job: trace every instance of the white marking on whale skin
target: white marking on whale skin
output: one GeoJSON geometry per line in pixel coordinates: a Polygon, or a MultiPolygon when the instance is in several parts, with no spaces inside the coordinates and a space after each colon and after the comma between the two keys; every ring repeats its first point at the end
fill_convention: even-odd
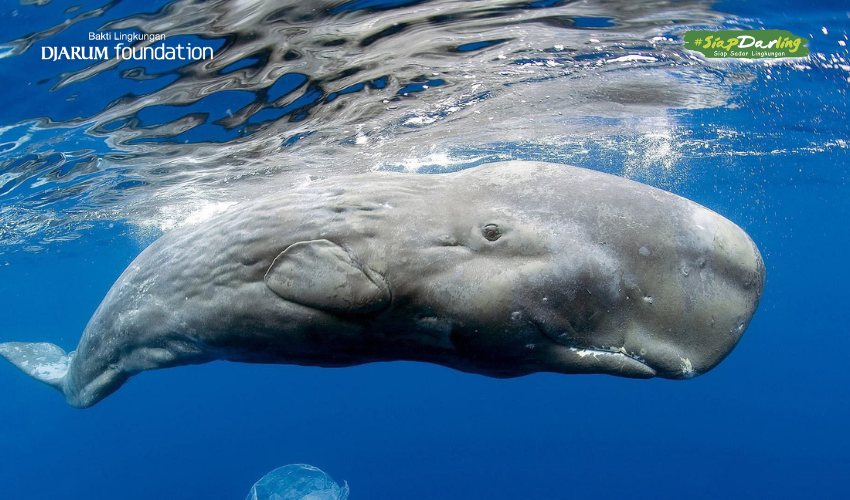
{"type": "Polygon", "coordinates": [[[68,370],[70,362],[70,357],[58,347],[42,343],[29,344],[13,343],[0,344],[0,354],[28,375],[54,387],[61,382],[68,370]]]}
{"type": "Polygon", "coordinates": [[[588,349],[571,347],[570,350],[577,353],[580,358],[583,358],[589,355],[597,359],[601,356],[617,356],[624,355],[628,357],[632,357],[622,347],[616,350],[588,349]]]}
{"type": "Polygon", "coordinates": [[[594,357],[598,354],[602,354],[598,351],[595,351],[591,350],[575,348],[570,348],[571,351],[576,352],[579,356],[579,357],[583,358],[589,355],[593,355],[594,357]]]}
{"type": "Polygon", "coordinates": [[[693,378],[696,374],[691,361],[690,358],[680,357],[682,373],[685,378],[693,378]]]}
{"type": "Polygon", "coordinates": [[[627,351],[625,347],[613,348],[582,348],[570,347],[569,349],[577,354],[580,358],[584,358],[588,356],[592,356],[597,359],[601,356],[613,356],[617,357],[624,356],[643,363],[641,357],[636,355],[632,352],[627,351]]]}
{"type": "Polygon", "coordinates": [[[37,375],[42,379],[48,381],[53,381],[60,380],[64,377],[68,370],[69,362],[55,362],[57,363],[44,364],[40,365],[36,372],[37,375]]]}

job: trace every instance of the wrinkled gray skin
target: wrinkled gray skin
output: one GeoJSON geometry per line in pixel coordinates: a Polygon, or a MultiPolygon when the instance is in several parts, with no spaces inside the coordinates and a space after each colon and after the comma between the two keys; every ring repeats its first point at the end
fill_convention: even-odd
{"type": "Polygon", "coordinates": [[[708,371],[728,355],[743,334],[760,300],[765,274],[761,255],[745,232],[725,218],[684,198],[615,176],[569,166],[531,162],[503,162],[443,175],[374,173],[328,179],[243,204],[207,222],[168,233],[142,252],[112,287],[87,326],[75,353],[68,354],[52,344],[0,343],[0,353],[30,375],[62,391],[71,406],[90,407],[119,388],[132,375],[147,370],[219,360],[342,367],[377,361],[404,360],[424,361],[494,377],[516,377],[536,372],[603,373],[632,378],[689,378],[708,371]]]}

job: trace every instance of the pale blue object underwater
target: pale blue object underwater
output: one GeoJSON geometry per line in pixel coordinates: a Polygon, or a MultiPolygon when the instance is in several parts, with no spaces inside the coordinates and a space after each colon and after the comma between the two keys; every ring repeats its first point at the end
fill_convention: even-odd
{"type": "Polygon", "coordinates": [[[252,487],[246,500],[346,500],[349,495],[349,487],[345,481],[341,488],[328,474],[313,466],[305,464],[292,464],[275,469],[264,476],[252,487]]]}

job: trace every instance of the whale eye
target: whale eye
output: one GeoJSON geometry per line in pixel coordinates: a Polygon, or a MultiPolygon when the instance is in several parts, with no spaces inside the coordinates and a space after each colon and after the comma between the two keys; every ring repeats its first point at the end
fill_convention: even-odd
{"type": "Polygon", "coordinates": [[[498,225],[494,224],[487,224],[482,228],[482,233],[485,238],[490,241],[494,241],[498,240],[501,236],[501,231],[498,225]]]}

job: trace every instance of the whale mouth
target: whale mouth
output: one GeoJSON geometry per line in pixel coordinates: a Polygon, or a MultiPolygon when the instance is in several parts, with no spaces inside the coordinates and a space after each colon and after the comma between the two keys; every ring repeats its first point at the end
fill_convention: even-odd
{"type": "Polygon", "coordinates": [[[559,354],[561,362],[572,368],[571,373],[601,373],[630,378],[654,378],[657,374],[656,370],[641,358],[625,350],[625,348],[580,347],[571,342],[565,342],[567,336],[561,335],[553,335],[540,322],[532,320],[531,323],[537,328],[539,332],[560,347],[559,354]]]}
{"type": "Polygon", "coordinates": [[[637,378],[652,378],[656,376],[656,370],[650,366],[643,360],[621,349],[620,350],[591,348],[568,347],[569,351],[579,358],[583,360],[589,357],[593,359],[595,365],[596,365],[605,372],[613,375],[637,378]]]}

